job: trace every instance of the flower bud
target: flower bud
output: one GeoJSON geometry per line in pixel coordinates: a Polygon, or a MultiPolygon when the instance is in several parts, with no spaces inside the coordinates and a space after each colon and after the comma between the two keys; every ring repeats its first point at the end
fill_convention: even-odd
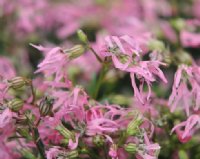
{"type": "Polygon", "coordinates": [[[181,149],[181,150],[178,151],[178,155],[180,159],[189,159],[189,157],[187,153],[187,151],[181,149]]]}
{"type": "Polygon", "coordinates": [[[88,148],[84,147],[80,149],[80,153],[83,154],[88,154],[89,152],[88,148]]]}
{"type": "Polygon", "coordinates": [[[47,97],[46,97],[42,99],[39,105],[39,109],[41,116],[46,116],[51,113],[54,101],[54,99],[51,99],[47,97]]]}
{"type": "Polygon", "coordinates": [[[62,139],[61,142],[62,145],[67,146],[68,146],[69,140],[70,139],[62,139]]]}
{"type": "Polygon", "coordinates": [[[170,54],[170,51],[168,50],[164,52],[163,55],[163,61],[168,65],[170,65],[172,62],[172,58],[170,54]]]}
{"type": "Polygon", "coordinates": [[[35,122],[35,115],[30,111],[32,110],[29,110],[25,111],[25,116],[27,120],[28,123],[29,121],[29,125],[30,124],[35,122]]]}
{"type": "Polygon", "coordinates": [[[127,131],[126,131],[128,135],[135,135],[139,133],[139,127],[142,123],[143,121],[142,116],[138,114],[136,117],[137,118],[135,118],[129,123],[127,127],[127,131]]]}
{"type": "Polygon", "coordinates": [[[93,137],[93,143],[98,147],[100,147],[104,145],[105,141],[104,137],[101,135],[97,135],[93,137]]]}
{"type": "Polygon", "coordinates": [[[86,44],[88,43],[88,39],[86,34],[81,30],[78,30],[77,33],[78,37],[80,41],[86,44]]]}
{"type": "Polygon", "coordinates": [[[56,129],[57,130],[58,130],[60,134],[66,138],[67,140],[72,139],[74,142],[75,140],[75,134],[74,134],[65,127],[63,126],[65,125],[61,124],[57,126],[56,129]]]}
{"type": "Polygon", "coordinates": [[[111,158],[117,158],[117,154],[118,156],[117,151],[118,148],[116,144],[112,144],[110,148],[108,153],[111,158]]]}
{"type": "Polygon", "coordinates": [[[149,49],[151,50],[155,50],[160,51],[160,52],[165,50],[165,46],[163,42],[155,39],[151,40],[150,40],[148,44],[149,49]]]}
{"type": "Polygon", "coordinates": [[[137,150],[137,145],[133,143],[129,143],[125,145],[124,146],[125,151],[126,151],[131,154],[135,154],[137,150]]]}
{"type": "Polygon", "coordinates": [[[179,31],[183,30],[186,26],[186,24],[184,20],[185,19],[179,18],[172,20],[171,23],[174,28],[178,31],[179,31]]]}
{"type": "Polygon", "coordinates": [[[70,159],[73,159],[78,157],[79,155],[78,151],[77,150],[73,150],[73,151],[68,152],[66,157],[70,159]]]}
{"type": "Polygon", "coordinates": [[[22,108],[24,104],[23,100],[16,98],[8,102],[8,106],[13,112],[17,112],[22,108]]]}
{"type": "Polygon", "coordinates": [[[28,123],[27,117],[24,115],[18,115],[18,117],[14,117],[16,120],[16,124],[23,125],[27,125],[28,123]]]}
{"type": "Polygon", "coordinates": [[[31,82],[32,81],[23,77],[18,76],[20,77],[15,77],[10,80],[8,80],[8,81],[10,85],[10,87],[12,87],[14,89],[18,89],[26,85],[30,85],[31,82]]]}
{"type": "Polygon", "coordinates": [[[32,154],[31,150],[30,150],[26,148],[22,148],[21,150],[20,148],[20,153],[22,154],[23,158],[26,157],[24,158],[31,159],[35,159],[35,155],[32,154]]]}
{"type": "Polygon", "coordinates": [[[121,95],[111,95],[109,98],[109,100],[113,103],[121,105],[130,105],[132,101],[133,100],[129,97],[121,95]]]}
{"type": "Polygon", "coordinates": [[[75,59],[79,57],[85,52],[85,48],[81,45],[75,45],[75,46],[71,48],[64,51],[64,52],[68,54],[69,56],[68,55],[69,59],[73,60],[71,59],[75,59]]]}
{"type": "Polygon", "coordinates": [[[21,126],[16,128],[16,132],[21,136],[28,139],[31,139],[30,132],[29,134],[29,129],[27,127],[23,127],[21,126]]]}
{"type": "Polygon", "coordinates": [[[190,54],[185,51],[181,50],[177,51],[174,57],[176,62],[178,63],[176,64],[182,64],[191,65],[193,60],[190,54]]]}

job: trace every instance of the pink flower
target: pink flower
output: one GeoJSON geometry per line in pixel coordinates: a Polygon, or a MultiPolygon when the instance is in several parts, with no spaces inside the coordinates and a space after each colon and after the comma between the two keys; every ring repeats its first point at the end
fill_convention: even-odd
{"type": "Polygon", "coordinates": [[[174,43],[177,42],[177,37],[176,33],[173,29],[171,25],[167,22],[164,22],[164,21],[160,23],[161,25],[161,29],[162,29],[165,36],[165,38],[166,38],[172,42],[174,43]]]}
{"type": "Polygon", "coordinates": [[[39,129],[40,136],[44,143],[46,144],[53,143],[58,144],[62,138],[57,130],[55,130],[55,128],[60,122],[60,118],[57,118],[57,116],[53,117],[47,117],[43,118],[43,122],[39,125],[38,129],[39,129]]]}
{"type": "Polygon", "coordinates": [[[200,79],[199,75],[200,69],[198,66],[191,66],[181,65],[175,74],[174,78],[174,82],[171,95],[170,95],[168,104],[171,108],[171,112],[174,112],[177,107],[177,106],[182,105],[185,110],[187,115],[189,116],[190,109],[192,108],[196,111],[199,109],[199,105],[200,101],[199,96],[200,96],[199,92],[200,88],[200,79]],[[188,88],[188,83],[191,87],[192,88],[188,88]]]}
{"type": "Polygon", "coordinates": [[[182,31],[180,36],[181,42],[184,47],[192,47],[196,48],[200,47],[200,34],[196,33],[192,33],[187,31],[182,31]]]}
{"type": "Polygon", "coordinates": [[[185,142],[189,141],[191,138],[191,137],[195,130],[194,126],[199,126],[200,124],[200,119],[199,115],[191,115],[187,120],[181,123],[176,125],[172,130],[171,132],[177,131],[176,132],[180,141],[184,143],[185,142]],[[184,126],[184,130],[180,130],[183,128],[184,126]]]}
{"type": "Polygon", "coordinates": [[[0,127],[1,129],[5,127],[9,124],[11,123],[13,115],[13,114],[8,108],[4,110],[3,113],[0,114],[0,127]]]}
{"type": "Polygon", "coordinates": [[[125,127],[124,122],[124,116],[125,116],[127,112],[126,110],[121,108],[114,105],[108,105],[104,106],[100,105],[97,105],[92,107],[87,111],[86,116],[86,125],[87,123],[86,133],[89,135],[103,134],[112,133],[118,131],[121,127],[121,129],[125,127]],[[116,118],[117,115],[118,117],[118,119],[114,119],[116,118]]]}
{"type": "Polygon", "coordinates": [[[75,136],[75,142],[71,139],[69,139],[68,147],[72,150],[76,149],[78,145],[79,137],[81,135],[77,134],[75,136]]]}
{"type": "Polygon", "coordinates": [[[114,36],[109,36],[105,38],[106,44],[107,46],[103,49],[101,53],[102,53],[104,57],[111,57],[114,65],[117,68],[123,71],[130,72],[131,74],[132,85],[134,90],[135,97],[137,97],[141,103],[145,102],[142,96],[143,86],[144,82],[146,82],[148,87],[149,92],[148,95],[147,99],[148,101],[151,94],[151,82],[157,81],[156,80],[156,76],[166,83],[167,83],[167,81],[163,73],[159,67],[161,65],[165,65],[165,64],[159,61],[141,61],[140,59],[142,55],[140,54],[141,50],[138,43],[137,44],[136,40],[129,36],[125,35],[120,37],[114,36]],[[137,87],[135,83],[135,77],[137,77],[141,82],[140,87],[140,91],[137,87]]]}
{"type": "Polygon", "coordinates": [[[165,77],[163,73],[159,67],[159,65],[165,65],[164,63],[157,61],[142,61],[138,63],[138,65],[127,68],[127,72],[128,70],[131,74],[130,73],[133,88],[134,90],[134,95],[143,105],[145,102],[145,100],[143,96],[143,86],[145,81],[148,87],[148,95],[146,99],[146,100],[150,100],[149,99],[151,95],[151,83],[155,81],[156,81],[156,76],[157,76],[161,79],[166,83],[167,83],[167,79],[165,77]],[[140,81],[140,89],[136,86],[135,77],[137,77],[140,81]]]}
{"type": "Polygon", "coordinates": [[[200,0],[195,0],[193,4],[192,10],[195,17],[198,19],[200,18],[200,0]]]}
{"type": "Polygon", "coordinates": [[[46,152],[47,159],[55,159],[60,152],[59,147],[55,147],[57,146],[51,148],[47,151],[46,152]]]}
{"type": "Polygon", "coordinates": [[[81,87],[77,86],[71,91],[73,92],[61,91],[54,91],[53,90],[52,95],[55,99],[55,102],[53,108],[53,109],[58,111],[55,113],[55,117],[58,119],[64,119],[68,121],[73,125],[75,124],[74,121],[78,122],[82,122],[85,121],[86,115],[85,106],[88,105],[88,96],[85,91],[81,87]]]}
{"type": "Polygon", "coordinates": [[[141,51],[137,43],[130,37],[126,35],[124,36],[119,37],[115,36],[108,36],[105,38],[106,44],[105,49],[100,53],[102,53],[104,57],[110,56],[111,57],[115,67],[122,70],[126,70],[128,66],[129,66],[132,61],[132,56],[137,55],[135,56],[139,56],[139,52],[141,51]]]}
{"type": "Polygon", "coordinates": [[[47,52],[44,59],[38,66],[38,71],[37,69],[36,73],[42,72],[47,77],[54,75],[55,75],[55,82],[60,82],[61,79],[66,77],[66,68],[68,61],[69,63],[68,55],[64,53],[64,52],[60,47],[56,47],[51,49],[43,48],[42,46],[38,46],[32,45],[41,51],[47,51],[47,52]]]}
{"type": "Polygon", "coordinates": [[[142,157],[144,159],[156,159],[158,158],[157,154],[158,156],[158,152],[160,149],[159,143],[158,145],[157,143],[153,144],[151,143],[146,133],[144,133],[144,141],[145,145],[142,145],[143,149],[143,151],[139,150],[137,153],[138,157],[142,157]]]}
{"type": "Polygon", "coordinates": [[[12,78],[16,76],[16,73],[14,68],[12,64],[9,59],[8,59],[4,57],[0,57],[0,80],[1,78],[5,79],[9,79],[12,78]]]}
{"type": "Polygon", "coordinates": [[[117,145],[113,144],[112,144],[109,150],[109,156],[113,159],[118,159],[117,148],[118,150],[117,145]]]}
{"type": "Polygon", "coordinates": [[[103,118],[97,118],[99,119],[95,119],[87,123],[86,133],[89,135],[101,134],[106,133],[112,133],[118,130],[118,124],[115,122],[109,119],[103,118]]]}

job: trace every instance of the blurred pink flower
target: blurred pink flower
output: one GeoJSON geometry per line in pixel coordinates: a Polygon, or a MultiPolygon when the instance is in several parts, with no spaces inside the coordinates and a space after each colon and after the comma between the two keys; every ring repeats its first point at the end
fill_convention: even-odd
{"type": "Polygon", "coordinates": [[[194,33],[186,31],[182,31],[180,35],[181,43],[184,47],[190,47],[199,48],[200,46],[200,34],[196,33],[194,33]]]}
{"type": "Polygon", "coordinates": [[[12,64],[8,58],[4,57],[0,57],[0,79],[8,79],[12,78],[16,76],[16,72],[12,64]]]}

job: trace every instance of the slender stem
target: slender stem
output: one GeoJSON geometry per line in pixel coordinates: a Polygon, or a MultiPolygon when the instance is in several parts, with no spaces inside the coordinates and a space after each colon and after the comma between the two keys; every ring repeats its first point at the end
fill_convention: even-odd
{"type": "Polygon", "coordinates": [[[41,118],[38,120],[36,124],[32,125],[31,123],[32,123],[28,117],[27,118],[29,121],[29,127],[32,132],[32,137],[35,144],[42,158],[43,159],[47,159],[46,157],[44,144],[43,143],[40,137],[40,136],[37,126],[38,128],[38,126],[40,122],[41,118]]]}
{"type": "Polygon", "coordinates": [[[103,147],[103,148],[105,159],[108,159],[107,154],[107,148],[106,143],[103,147]]]}
{"type": "Polygon", "coordinates": [[[118,144],[116,145],[120,146],[124,144],[126,140],[127,137],[126,132],[121,132],[120,138],[118,144]]]}
{"type": "Polygon", "coordinates": [[[97,82],[94,94],[93,93],[93,97],[95,100],[98,96],[99,90],[101,85],[103,81],[103,79],[107,69],[107,66],[104,62],[103,64],[103,68],[102,68],[97,82]]]}
{"type": "Polygon", "coordinates": [[[88,152],[89,157],[92,159],[99,159],[100,157],[94,153],[90,152],[88,152]]]}
{"type": "Polygon", "coordinates": [[[95,56],[100,63],[103,63],[103,61],[96,52],[90,45],[89,48],[95,56]]]}
{"type": "Polygon", "coordinates": [[[32,82],[30,88],[31,86],[32,99],[31,105],[32,104],[34,104],[35,100],[35,93],[32,82]]]}
{"type": "Polygon", "coordinates": [[[35,125],[36,125],[37,128],[39,125],[41,120],[41,116],[35,125]]]}
{"type": "Polygon", "coordinates": [[[42,141],[40,138],[40,136],[37,128],[35,126],[32,130],[32,131],[34,142],[35,143],[40,154],[42,158],[42,159],[46,159],[45,151],[43,142],[42,141]]]}

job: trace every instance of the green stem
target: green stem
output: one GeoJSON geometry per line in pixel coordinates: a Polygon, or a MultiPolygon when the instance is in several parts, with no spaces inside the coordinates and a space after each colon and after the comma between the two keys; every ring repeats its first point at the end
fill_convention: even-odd
{"type": "Polygon", "coordinates": [[[89,48],[95,56],[100,63],[103,63],[103,61],[92,47],[89,46],[89,48]]]}
{"type": "Polygon", "coordinates": [[[34,104],[35,100],[35,93],[32,82],[30,88],[31,86],[32,99],[31,105],[32,104],[34,104]]]}
{"type": "Polygon", "coordinates": [[[32,130],[33,138],[39,152],[42,158],[42,159],[46,159],[45,151],[43,142],[42,141],[40,138],[40,136],[37,128],[34,127],[32,130]]]}
{"type": "Polygon", "coordinates": [[[120,146],[124,144],[126,140],[127,137],[126,132],[121,132],[120,138],[118,144],[116,145],[120,146]]]}
{"type": "Polygon", "coordinates": [[[29,127],[32,132],[32,137],[35,144],[42,158],[43,159],[47,159],[46,157],[44,145],[40,137],[40,135],[37,127],[38,127],[39,124],[41,120],[41,117],[36,124],[37,125],[33,124],[35,125],[30,124],[32,123],[28,117],[26,116],[29,121],[29,127]]]}
{"type": "Polygon", "coordinates": [[[98,97],[99,90],[101,85],[103,81],[104,76],[107,70],[107,64],[103,63],[103,67],[100,72],[100,73],[96,86],[94,93],[92,97],[95,99],[98,97]]]}
{"type": "Polygon", "coordinates": [[[105,159],[108,159],[107,152],[107,148],[106,143],[103,147],[103,148],[105,159]]]}
{"type": "Polygon", "coordinates": [[[88,154],[91,159],[99,159],[99,156],[94,153],[90,152],[88,154]]]}

